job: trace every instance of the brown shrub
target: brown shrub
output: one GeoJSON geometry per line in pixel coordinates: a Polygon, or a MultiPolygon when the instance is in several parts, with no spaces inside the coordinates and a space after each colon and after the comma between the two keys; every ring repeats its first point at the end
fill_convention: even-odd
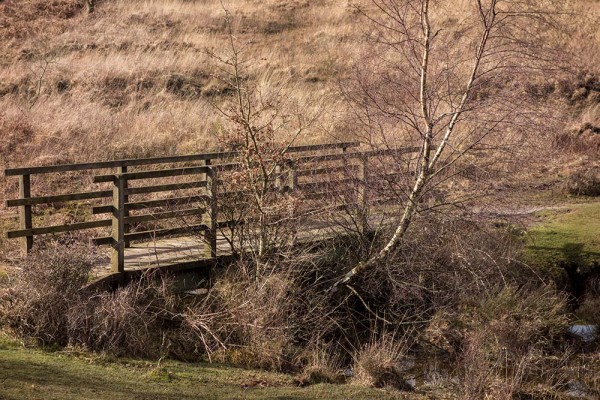
{"type": "Polygon", "coordinates": [[[600,151],[600,127],[597,126],[589,122],[585,122],[575,130],[560,133],[555,136],[553,145],[560,150],[571,152],[595,155],[600,151]]]}
{"type": "Polygon", "coordinates": [[[66,345],[69,340],[67,328],[68,324],[68,311],[74,305],[80,302],[81,298],[79,291],[87,282],[96,258],[92,248],[72,242],[62,245],[54,241],[41,243],[18,267],[13,285],[2,293],[0,300],[0,324],[19,337],[45,345],[50,344],[66,345]]]}
{"type": "Polygon", "coordinates": [[[183,358],[198,357],[208,350],[200,343],[193,343],[198,338],[189,334],[189,320],[197,321],[200,317],[201,308],[196,300],[186,301],[172,292],[170,279],[150,273],[112,292],[82,289],[88,282],[89,275],[97,259],[93,248],[79,244],[76,239],[68,238],[65,243],[54,241],[42,242],[19,266],[12,286],[0,293],[0,326],[17,337],[44,345],[72,345],[119,356],[137,356],[154,358],[169,355],[183,358]],[[184,316],[186,307],[196,313],[184,316]]]}
{"type": "Polygon", "coordinates": [[[565,184],[565,188],[568,193],[575,196],[600,196],[600,168],[596,167],[597,168],[591,168],[571,174],[565,184]]]}
{"type": "Polygon", "coordinates": [[[64,25],[64,21],[75,17],[82,8],[83,4],[80,0],[36,0],[25,2],[16,2],[10,1],[0,3],[0,36],[9,39],[20,39],[45,33],[53,32],[59,32],[64,25]]]}
{"type": "Polygon", "coordinates": [[[181,318],[177,310],[179,302],[176,296],[172,293],[168,279],[155,277],[149,274],[113,292],[104,292],[98,293],[75,304],[68,311],[68,335],[70,344],[83,347],[90,350],[104,352],[119,356],[159,357],[166,354],[172,344],[169,340],[169,333],[178,329],[181,323],[181,318]]]}
{"type": "Polygon", "coordinates": [[[490,227],[480,221],[452,220],[432,220],[418,220],[419,227],[405,241],[398,253],[387,259],[385,266],[371,273],[355,286],[363,301],[368,304],[372,311],[390,321],[412,321],[419,325],[419,321],[428,320],[439,311],[453,311],[486,295],[497,286],[509,282],[521,282],[530,278],[527,271],[515,267],[514,261],[520,244],[509,229],[490,227]]]}

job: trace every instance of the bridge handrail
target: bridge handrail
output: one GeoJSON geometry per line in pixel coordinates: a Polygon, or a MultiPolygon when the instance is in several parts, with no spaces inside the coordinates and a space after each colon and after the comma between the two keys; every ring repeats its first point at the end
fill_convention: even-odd
{"type": "MultiPolygon", "coordinates": [[[[83,163],[67,164],[44,166],[9,168],[5,169],[4,176],[14,176],[76,171],[95,169],[102,169],[146,165],[200,161],[233,158],[240,154],[238,151],[225,151],[223,152],[218,152],[184,155],[134,159],[128,159],[83,163]]],[[[290,146],[285,153],[293,153],[315,151],[333,149],[345,149],[359,147],[361,143],[355,142],[343,142],[313,145],[290,146]]]]}

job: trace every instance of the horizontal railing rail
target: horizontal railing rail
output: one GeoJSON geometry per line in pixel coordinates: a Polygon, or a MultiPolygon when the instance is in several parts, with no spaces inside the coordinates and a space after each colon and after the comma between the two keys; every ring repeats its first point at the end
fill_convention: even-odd
{"type": "MultiPolygon", "coordinates": [[[[208,153],[185,155],[147,158],[114,160],[98,162],[81,163],[57,165],[14,168],[9,168],[4,171],[5,176],[12,176],[42,174],[99,169],[104,169],[161,164],[203,161],[234,158],[241,153],[238,151],[224,151],[208,153]]],[[[333,143],[313,145],[290,146],[284,153],[293,153],[339,149],[346,149],[359,147],[361,143],[355,142],[344,142],[340,143],[333,143]]]]}

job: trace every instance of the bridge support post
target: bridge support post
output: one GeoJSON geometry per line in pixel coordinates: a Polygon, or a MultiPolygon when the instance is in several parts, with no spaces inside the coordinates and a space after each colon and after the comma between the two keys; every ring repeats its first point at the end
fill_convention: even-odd
{"type": "Polygon", "coordinates": [[[289,161],[288,164],[287,186],[288,187],[290,191],[292,191],[296,190],[298,182],[298,179],[295,166],[293,161],[289,161]]]}
{"type": "Polygon", "coordinates": [[[120,273],[124,272],[125,240],[125,180],[119,173],[114,182],[113,193],[112,233],[113,245],[111,257],[111,268],[112,272],[120,273]]]}
{"type": "MultiPolygon", "coordinates": [[[[123,174],[128,172],[128,167],[126,166],[120,166],[122,167],[118,167],[117,173],[119,174],[123,174]]],[[[125,234],[129,233],[129,224],[125,223],[124,224],[124,232],[125,234]]],[[[129,181],[125,180],[123,186],[124,193],[125,192],[126,192],[128,188],[128,182],[129,181]]],[[[124,202],[127,203],[129,202],[129,196],[125,193],[124,194],[124,202]]],[[[124,218],[129,217],[129,211],[125,209],[124,210],[124,218]]],[[[125,248],[129,248],[130,246],[130,242],[126,241],[124,243],[125,248]]]]}
{"type": "Polygon", "coordinates": [[[207,229],[205,232],[205,247],[206,257],[212,259],[217,257],[217,214],[218,210],[217,197],[217,176],[216,171],[212,168],[210,168],[206,175],[207,177],[207,187],[209,194],[209,198],[206,221],[207,229]]]}
{"type": "Polygon", "coordinates": [[[368,157],[362,156],[359,159],[357,176],[358,186],[357,196],[358,220],[362,234],[366,233],[368,229],[368,190],[367,191],[368,183],[368,157]]]}
{"type": "MultiPolygon", "coordinates": [[[[23,205],[19,207],[19,217],[20,229],[32,229],[32,205],[23,205]]],[[[19,175],[19,197],[22,199],[27,199],[31,197],[31,186],[30,175],[19,175]]],[[[33,246],[33,235],[28,235],[22,238],[22,251],[26,254],[30,252],[33,246]]]]}
{"type": "Polygon", "coordinates": [[[275,188],[279,191],[281,192],[284,189],[282,181],[281,165],[278,163],[275,167],[275,188]]]}

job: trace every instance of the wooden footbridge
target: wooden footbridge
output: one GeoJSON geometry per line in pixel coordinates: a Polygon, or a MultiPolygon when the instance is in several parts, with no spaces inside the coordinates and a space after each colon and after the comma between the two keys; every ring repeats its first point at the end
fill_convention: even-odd
{"type": "MultiPolygon", "coordinates": [[[[118,160],[75,164],[11,168],[5,170],[5,176],[19,178],[19,197],[6,201],[6,206],[19,208],[19,229],[7,232],[7,237],[20,239],[23,252],[31,251],[35,236],[87,230],[94,233],[91,242],[99,246],[110,246],[111,256],[110,269],[117,274],[128,270],[161,266],[191,265],[199,260],[214,259],[227,253],[227,243],[232,244],[226,232],[236,225],[247,223],[244,216],[233,219],[225,220],[225,206],[231,206],[236,191],[234,174],[244,167],[238,152],[231,151],[166,157],[118,160]],[[39,225],[34,207],[73,209],[75,204],[78,211],[72,222],[39,225]],[[49,187],[48,180],[55,186],[71,188],[78,185],[88,191],[51,194],[33,193],[37,183],[41,187],[49,187]]],[[[385,182],[396,182],[403,173],[396,168],[399,156],[407,163],[417,149],[411,148],[359,151],[359,142],[338,143],[289,147],[275,163],[272,190],[278,193],[297,193],[312,215],[320,209],[351,208],[357,213],[367,205],[368,192],[390,186],[385,182]]]]}

